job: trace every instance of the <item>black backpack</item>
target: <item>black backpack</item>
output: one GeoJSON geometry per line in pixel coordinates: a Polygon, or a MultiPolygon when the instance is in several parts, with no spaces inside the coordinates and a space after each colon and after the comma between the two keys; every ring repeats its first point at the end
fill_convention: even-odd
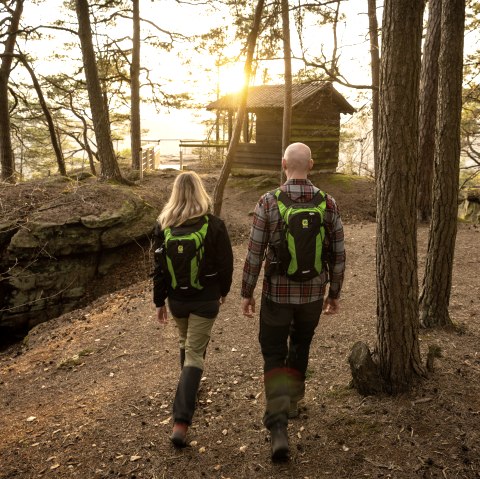
{"type": "Polygon", "coordinates": [[[191,294],[203,289],[202,278],[202,273],[204,269],[205,257],[205,240],[208,230],[208,216],[205,215],[195,222],[191,224],[185,224],[178,227],[165,228],[164,232],[165,238],[163,245],[158,249],[155,252],[164,270],[168,272],[170,276],[172,289],[182,291],[182,293],[191,294]]]}
{"type": "Polygon", "coordinates": [[[295,281],[307,281],[321,274],[323,268],[322,249],[325,236],[324,218],[326,206],[325,194],[319,190],[313,197],[311,201],[304,203],[296,202],[280,189],[273,191],[283,222],[280,242],[271,246],[275,257],[270,270],[286,276],[295,281]]]}

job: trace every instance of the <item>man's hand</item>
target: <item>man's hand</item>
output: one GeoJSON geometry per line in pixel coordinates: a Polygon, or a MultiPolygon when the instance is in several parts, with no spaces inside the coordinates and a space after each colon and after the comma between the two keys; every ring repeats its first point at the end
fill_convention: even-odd
{"type": "Polygon", "coordinates": [[[328,297],[324,300],[323,309],[324,313],[328,315],[331,314],[335,314],[339,312],[339,301],[340,300],[328,297]]]}
{"type": "Polygon", "coordinates": [[[164,306],[156,308],[156,317],[160,324],[166,324],[168,320],[167,309],[167,308],[164,304],[164,306]]]}
{"type": "Polygon", "coordinates": [[[252,296],[251,298],[242,298],[241,306],[243,315],[247,317],[252,318],[255,312],[255,300],[252,296]]]}
{"type": "Polygon", "coordinates": [[[226,299],[226,298],[227,297],[223,296],[221,297],[220,297],[219,301],[220,305],[223,305],[225,303],[226,299]]]}

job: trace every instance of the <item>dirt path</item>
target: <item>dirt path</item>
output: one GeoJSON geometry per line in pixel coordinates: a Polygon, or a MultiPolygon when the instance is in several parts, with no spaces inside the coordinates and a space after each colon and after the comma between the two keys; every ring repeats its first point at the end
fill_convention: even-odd
{"type": "MultiPolygon", "coordinates": [[[[451,308],[452,317],[461,327],[459,332],[421,331],[421,342],[423,354],[430,344],[438,344],[443,352],[433,376],[408,394],[397,397],[362,397],[348,387],[350,376],[347,359],[352,344],[359,339],[374,345],[375,331],[374,223],[346,223],[348,265],[340,314],[323,318],[313,343],[306,400],[300,419],[292,420],[289,426],[292,456],[289,463],[278,465],[270,463],[268,436],[261,423],[263,411],[262,364],[257,339],[258,317],[250,321],[239,314],[239,282],[247,241],[235,245],[235,278],[231,293],[216,323],[208,353],[195,421],[189,435],[190,447],[177,452],[168,441],[171,425],[171,405],[179,370],[176,337],[173,322],[162,328],[154,321],[150,283],[146,281],[101,298],[83,310],[79,310],[37,327],[29,335],[24,348],[12,348],[0,354],[0,434],[0,478],[65,478],[300,478],[480,478],[480,328],[479,229],[461,225],[458,235],[451,308]]],[[[421,265],[427,232],[420,230],[421,265]]]]}

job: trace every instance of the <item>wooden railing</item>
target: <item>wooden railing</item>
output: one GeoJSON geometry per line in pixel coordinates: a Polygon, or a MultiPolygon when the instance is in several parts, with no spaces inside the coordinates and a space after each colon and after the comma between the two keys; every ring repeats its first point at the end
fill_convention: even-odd
{"type": "Polygon", "coordinates": [[[148,145],[143,146],[142,151],[142,172],[144,171],[155,170],[160,160],[160,156],[159,145],[146,144],[148,145]]]}
{"type": "Polygon", "coordinates": [[[185,147],[195,148],[195,147],[218,148],[222,147],[223,148],[228,147],[228,142],[221,140],[217,141],[213,140],[179,140],[179,144],[180,148],[185,147]]]}
{"type": "MultiPolygon", "coordinates": [[[[186,140],[178,139],[179,151],[179,169],[182,170],[184,162],[188,160],[188,149],[203,148],[209,148],[224,149],[228,147],[228,141],[203,140],[185,139],[186,140]]],[[[178,141],[171,139],[166,140],[150,140],[142,145],[142,169],[141,174],[143,178],[143,171],[155,170],[159,168],[161,163],[160,150],[160,145],[161,141],[178,141]]]]}
{"type": "Polygon", "coordinates": [[[142,158],[143,170],[148,170],[155,169],[156,167],[156,157],[155,146],[147,146],[142,149],[142,158]]]}
{"type": "Polygon", "coordinates": [[[184,150],[187,148],[210,148],[223,149],[228,148],[228,142],[220,140],[221,141],[209,140],[179,140],[180,160],[180,170],[184,169],[183,168],[183,163],[185,159],[184,157],[185,155],[184,150]]]}

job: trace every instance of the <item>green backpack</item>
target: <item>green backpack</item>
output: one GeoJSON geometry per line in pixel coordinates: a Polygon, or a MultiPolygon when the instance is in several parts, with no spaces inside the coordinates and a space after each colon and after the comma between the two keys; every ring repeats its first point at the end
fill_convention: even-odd
{"type": "Polygon", "coordinates": [[[194,293],[204,288],[201,282],[201,274],[203,270],[205,249],[204,244],[208,229],[208,216],[204,216],[194,223],[177,227],[167,228],[164,231],[165,238],[164,243],[161,249],[161,260],[166,270],[168,270],[171,280],[171,285],[172,289],[181,291],[187,294],[194,293]]]}
{"type": "Polygon", "coordinates": [[[307,281],[321,274],[323,266],[322,257],[322,248],[325,235],[324,218],[326,206],[325,194],[319,190],[314,196],[310,202],[303,203],[295,202],[281,189],[277,189],[273,193],[276,199],[283,224],[280,243],[273,247],[280,269],[276,270],[295,281],[307,281]]]}

